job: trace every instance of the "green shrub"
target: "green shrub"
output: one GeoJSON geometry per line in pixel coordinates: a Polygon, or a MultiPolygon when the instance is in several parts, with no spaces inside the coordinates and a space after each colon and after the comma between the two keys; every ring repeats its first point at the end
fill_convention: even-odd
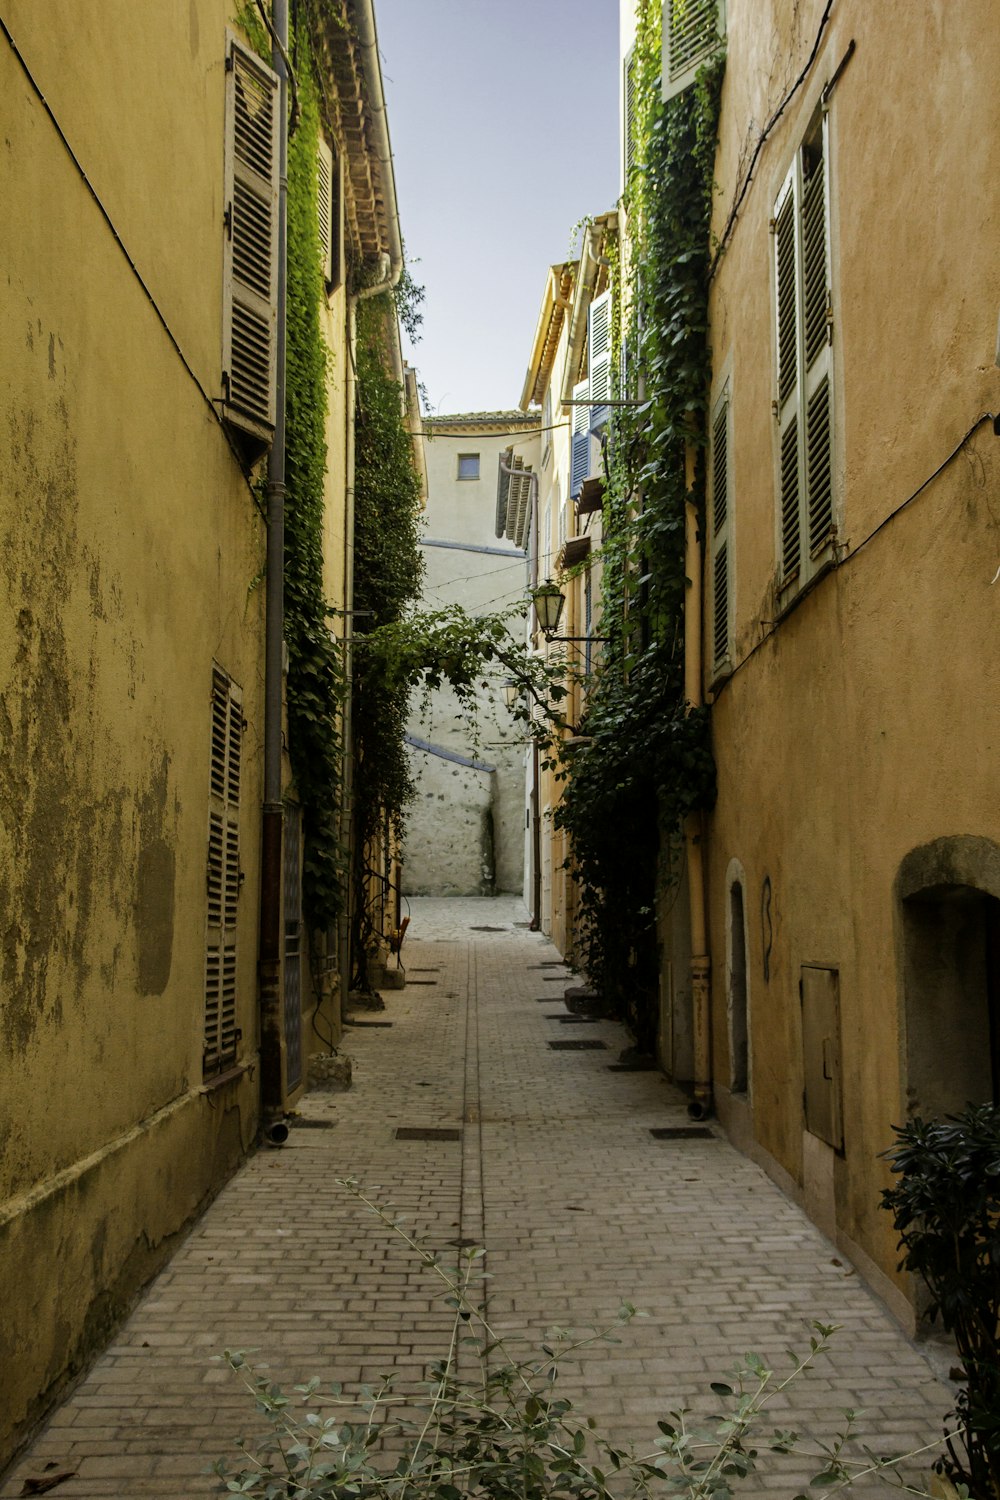
{"type": "Polygon", "coordinates": [[[1000,1497],[1000,1356],[996,1340],[1000,1323],[1000,1106],[979,1104],[943,1121],[928,1122],[918,1119],[896,1129],[897,1144],[885,1155],[900,1180],[883,1194],[882,1205],[892,1213],[903,1253],[900,1265],[921,1278],[931,1293],[928,1317],[940,1316],[943,1327],[954,1334],[964,1376],[955,1411],[961,1438],[958,1444],[950,1436],[939,1467],[952,1478],[966,1483],[981,1498],[1000,1497]]]}

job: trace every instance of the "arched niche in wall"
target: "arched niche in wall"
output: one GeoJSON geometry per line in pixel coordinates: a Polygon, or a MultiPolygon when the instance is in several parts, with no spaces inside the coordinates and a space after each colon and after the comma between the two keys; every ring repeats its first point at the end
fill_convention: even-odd
{"type": "Polygon", "coordinates": [[[985,837],[957,836],[937,839],[912,851],[902,860],[895,885],[903,1008],[901,1039],[906,1104],[910,1115],[933,1120],[961,1110],[969,1103],[997,1102],[1000,1085],[1000,845],[985,837]]]}

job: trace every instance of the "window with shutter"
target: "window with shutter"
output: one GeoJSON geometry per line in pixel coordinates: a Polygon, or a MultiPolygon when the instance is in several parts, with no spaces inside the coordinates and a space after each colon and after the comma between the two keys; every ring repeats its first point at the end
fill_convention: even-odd
{"type": "Polygon", "coordinates": [[[732,522],[732,478],[730,430],[731,414],[730,392],[727,386],[712,412],[710,443],[710,555],[712,606],[712,676],[714,681],[731,670],[733,548],[731,540],[732,522]]]}
{"type": "Polygon", "coordinates": [[[637,125],[636,102],[636,58],[634,47],[626,57],[623,67],[623,113],[622,117],[623,145],[624,185],[628,186],[629,174],[636,160],[636,141],[637,125]]]}
{"type": "Polygon", "coordinates": [[[589,427],[591,431],[597,431],[605,425],[611,412],[607,403],[612,399],[611,380],[611,294],[610,289],[593,300],[588,311],[588,335],[589,397],[590,402],[589,427]]]}
{"type": "Polygon", "coordinates": [[[573,386],[573,396],[571,436],[571,483],[570,488],[571,498],[577,498],[584,482],[589,475],[589,443],[590,409],[588,405],[589,395],[589,382],[585,380],[573,386]]]}
{"type": "Polygon", "coordinates": [[[223,352],[223,378],[226,420],[262,442],[268,442],[274,427],[277,272],[277,217],[278,96],[276,75],[254,54],[230,34],[226,67],[225,224],[223,352]]]}
{"type": "Polygon", "coordinates": [[[693,83],[698,71],[714,54],[722,44],[726,33],[726,15],[725,0],[663,0],[662,33],[663,62],[662,79],[662,98],[667,101],[693,83]]]}
{"type": "Polygon", "coordinates": [[[827,141],[824,117],[799,149],[777,200],[773,224],[777,369],[775,406],[778,428],[778,523],[780,558],[780,588],[783,601],[792,597],[834,559],[835,528],[833,483],[832,334],[830,279],[827,141]]]}
{"type": "Polygon", "coordinates": [[[241,884],[239,837],[239,813],[243,720],[240,690],[219,667],[215,667],[212,682],[208,849],[207,862],[207,919],[203,1056],[204,1074],[216,1073],[235,1062],[240,1034],[236,1025],[236,949],[238,908],[241,884]]]}
{"type": "Polygon", "coordinates": [[[339,273],[340,250],[339,195],[337,179],[337,165],[334,154],[320,135],[316,146],[316,220],[319,230],[319,254],[322,258],[322,277],[329,292],[340,283],[339,273]]]}

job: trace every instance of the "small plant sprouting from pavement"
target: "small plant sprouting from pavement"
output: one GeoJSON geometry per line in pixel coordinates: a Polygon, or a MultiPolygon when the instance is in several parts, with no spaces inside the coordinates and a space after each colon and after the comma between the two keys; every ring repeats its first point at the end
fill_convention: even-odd
{"type": "Polygon", "coordinates": [[[545,1500],[644,1500],[658,1493],[696,1500],[727,1500],[757,1469],[760,1454],[792,1455],[817,1467],[808,1487],[826,1495],[873,1476],[884,1477],[908,1494],[922,1494],[897,1471],[901,1457],[883,1457],[860,1445],[861,1458],[847,1455],[859,1413],[846,1411],[842,1431],[830,1442],[805,1444],[794,1430],[762,1430],[768,1407],[785,1393],[827,1349],[836,1326],[813,1323],[807,1352],[790,1357],[790,1370],[780,1377],[760,1357],[748,1353],[726,1380],[710,1386],[719,1409],[705,1418],[684,1407],[669,1412],[647,1451],[637,1452],[609,1440],[557,1390],[560,1364],[584,1347],[617,1342],[616,1331],[640,1314],[626,1302],[612,1328],[574,1335],[563,1329],[551,1329],[537,1351],[522,1359],[491,1326],[484,1310],[484,1250],[463,1250],[457,1269],[446,1266],[411,1234],[399,1217],[369,1197],[352,1178],[339,1183],[395,1233],[442,1283],[443,1298],[454,1314],[447,1348],[418,1396],[398,1391],[392,1374],[354,1394],[314,1377],[288,1395],[244,1353],[229,1351],[223,1356],[253,1398],[263,1431],[255,1438],[241,1440],[239,1461],[218,1460],[211,1469],[221,1479],[220,1492],[277,1500],[545,1500]]]}

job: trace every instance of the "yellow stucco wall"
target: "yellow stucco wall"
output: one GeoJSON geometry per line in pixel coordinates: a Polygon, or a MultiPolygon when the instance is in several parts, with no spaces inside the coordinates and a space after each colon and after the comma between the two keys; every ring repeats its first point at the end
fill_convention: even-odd
{"type": "MultiPolygon", "coordinates": [[[[1000,455],[988,424],[917,500],[862,547],[867,537],[941,465],[980,414],[1000,407],[1000,373],[994,365],[1000,278],[996,253],[1000,143],[985,123],[995,115],[996,27],[990,0],[924,6],[900,34],[898,14],[854,0],[834,7],[813,68],[766,145],[710,298],[716,394],[731,379],[734,573],[734,675],[717,693],[712,719],[720,792],[708,835],[716,1078],[729,1079],[725,982],[727,869],[734,858],[745,868],[752,1076],[748,1118],[735,1121],[827,1226],[857,1251],[876,1284],[895,1276],[895,1234],[877,1199],[888,1174],[877,1158],[906,1109],[894,879],[907,852],[936,838],[973,834],[1000,841],[993,761],[1000,730],[1000,671],[996,649],[1000,455]],[[777,193],[811,118],[853,38],[857,46],[829,98],[836,506],[840,563],[777,624],[776,446],[771,221],[777,193]],[[845,1150],[837,1155],[804,1129],[800,973],[803,963],[839,968],[845,1150]]],[[[822,2],[731,0],[714,231],[724,224],[751,122],[768,117],[801,70],[819,28],[822,2]]],[[[740,1113],[722,1089],[722,1110],[740,1113]]]]}
{"type": "Polygon", "coordinates": [[[221,395],[224,42],[230,7],[212,0],[167,9],[114,0],[95,22],[70,5],[11,0],[4,19],[179,347],[175,347],[6,41],[0,41],[4,222],[0,309],[5,335],[0,365],[0,562],[7,605],[0,622],[0,724],[6,749],[0,767],[0,1285],[19,1294],[0,1298],[0,1344],[5,1369],[0,1461],[115,1321],[185,1223],[238,1162],[255,1132],[256,1086],[245,1071],[206,1094],[202,1086],[206,864],[212,668],[216,661],[242,689],[244,718],[237,998],[241,1058],[254,1059],[261,735],[262,522],[208,399],[221,395]]]}

